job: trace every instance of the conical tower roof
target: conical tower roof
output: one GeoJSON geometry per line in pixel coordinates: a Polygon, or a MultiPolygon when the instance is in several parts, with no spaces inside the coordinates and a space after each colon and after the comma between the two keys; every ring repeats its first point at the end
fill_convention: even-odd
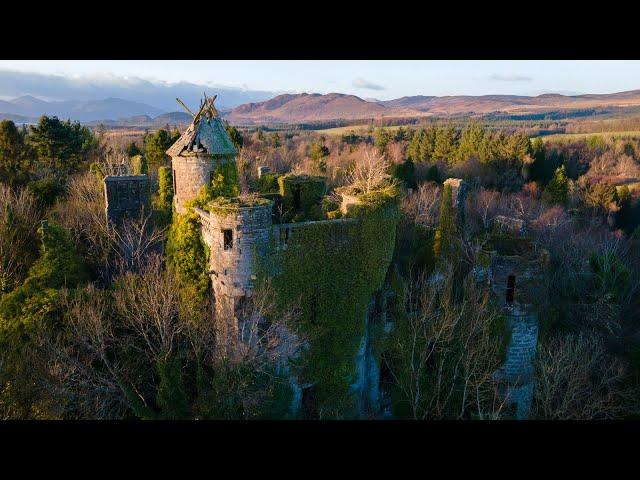
{"type": "MultiPolygon", "coordinates": [[[[205,100],[202,104],[198,113],[194,115],[193,122],[181,136],[166,152],[171,157],[195,154],[201,155],[222,156],[230,156],[239,154],[236,148],[229,136],[213,104],[216,97],[208,98],[205,95],[205,100]]],[[[193,113],[187,109],[188,113],[193,113]]],[[[178,100],[183,106],[184,104],[178,100]]]]}

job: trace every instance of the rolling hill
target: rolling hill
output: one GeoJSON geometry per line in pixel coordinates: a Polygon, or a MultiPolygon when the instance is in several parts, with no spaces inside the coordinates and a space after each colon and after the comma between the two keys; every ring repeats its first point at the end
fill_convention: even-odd
{"type": "Polygon", "coordinates": [[[640,106],[640,90],[608,94],[592,94],[569,96],[557,94],[546,94],[535,96],[499,95],[469,96],[409,96],[391,100],[374,102],[370,100],[364,100],[356,96],[334,93],[324,95],[318,94],[291,94],[281,95],[264,102],[244,104],[224,114],[231,123],[240,124],[319,122],[330,120],[350,120],[386,117],[412,117],[466,115],[477,116],[497,113],[518,116],[565,111],[571,116],[571,111],[584,115],[585,110],[600,108],[627,108],[640,106]]]}

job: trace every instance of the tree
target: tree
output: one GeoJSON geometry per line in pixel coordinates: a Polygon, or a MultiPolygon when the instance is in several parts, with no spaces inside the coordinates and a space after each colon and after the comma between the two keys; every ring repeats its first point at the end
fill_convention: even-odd
{"type": "Polygon", "coordinates": [[[317,163],[318,167],[321,172],[326,172],[326,157],[328,157],[330,153],[328,147],[324,144],[324,140],[321,140],[312,144],[310,154],[311,158],[317,163]]]}
{"type": "Polygon", "coordinates": [[[152,135],[150,134],[145,137],[144,150],[144,155],[150,165],[162,165],[166,163],[169,158],[165,153],[168,148],[179,138],[179,134],[171,134],[168,130],[160,129],[152,135]]]}
{"type": "Polygon", "coordinates": [[[4,120],[0,122],[0,180],[12,186],[24,183],[28,179],[30,168],[30,162],[28,156],[28,151],[23,134],[17,128],[13,122],[8,120],[4,120]]]}
{"type": "Polygon", "coordinates": [[[82,162],[88,160],[88,155],[95,144],[95,140],[90,130],[79,123],[68,121],[64,122],[55,117],[41,116],[37,125],[32,126],[28,140],[34,148],[37,155],[38,171],[47,174],[64,177],[70,173],[78,170],[82,162]]]}
{"type": "Polygon", "coordinates": [[[453,301],[454,284],[457,280],[452,271],[446,271],[441,281],[435,282],[424,276],[409,282],[404,301],[408,314],[400,313],[396,318],[396,325],[390,336],[388,347],[382,358],[391,375],[393,408],[397,416],[419,420],[480,418],[485,419],[499,418],[504,403],[499,396],[491,376],[502,363],[505,348],[506,332],[505,319],[494,306],[487,291],[479,291],[471,274],[463,280],[463,298],[459,301],[453,301]]]}
{"type": "Polygon", "coordinates": [[[547,203],[551,204],[566,205],[568,201],[569,184],[564,165],[556,169],[553,179],[548,183],[543,193],[543,198],[547,203]]]}
{"type": "Polygon", "coordinates": [[[279,135],[277,132],[273,132],[270,136],[270,141],[271,145],[273,148],[277,148],[281,146],[281,140],[279,135]]]}
{"type": "Polygon", "coordinates": [[[125,151],[126,155],[130,158],[132,158],[138,155],[141,155],[142,152],[135,142],[132,141],[128,146],[125,151]]]}
{"type": "Polygon", "coordinates": [[[226,121],[224,121],[224,125],[227,132],[230,138],[238,150],[241,150],[244,144],[244,140],[241,132],[235,127],[231,125],[226,121]]]}
{"type": "Polygon", "coordinates": [[[392,139],[391,134],[384,128],[377,129],[374,141],[374,144],[380,154],[384,155],[388,144],[392,139]]]}
{"type": "Polygon", "coordinates": [[[531,416],[536,419],[551,420],[586,420],[619,418],[623,413],[630,413],[625,400],[635,400],[637,393],[633,394],[625,384],[626,370],[625,365],[617,358],[607,353],[602,338],[591,332],[574,334],[557,334],[540,342],[536,362],[536,381],[531,416]]]}

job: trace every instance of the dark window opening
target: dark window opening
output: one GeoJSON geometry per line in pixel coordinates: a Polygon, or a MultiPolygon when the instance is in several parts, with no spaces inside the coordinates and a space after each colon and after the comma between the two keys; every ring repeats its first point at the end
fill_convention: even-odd
{"type": "Polygon", "coordinates": [[[319,419],[319,414],[318,401],[316,387],[312,385],[302,390],[302,397],[301,401],[302,407],[302,419],[319,419]]]}
{"type": "Polygon", "coordinates": [[[233,231],[230,229],[224,229],[223,232],[224,246],[224,250],[229,250],[233,248],[233,231]]]}
{"type": "Polygon", "coordinates": [[[506,295],[506,302],[510,304],[511,302],[512,304],[514,300],[515,286],[515,276],[513,275],[509,275],[508,277],[506,295]]]}
{"type": "Polygon", "coordinates": [[[175,169],[173,169],[172,174],[173,186],[173,190],[174,196],[176,193],[176,178],[175,169]]]}
{"type": "Polygon", "coordinates": [[[300,187],[299,185],[295,185],[292,190],[293,198],[293,208],[295,209],[299,209],[301,205],[301,194],[300,187]]]}
{"type": "Polygon", "coordinates": [[[281,229],[280,230],[280,241],[282,245],[286,245],[288,244],[289,234],[289,229],[287,228],[283,228],[281,229]]]}

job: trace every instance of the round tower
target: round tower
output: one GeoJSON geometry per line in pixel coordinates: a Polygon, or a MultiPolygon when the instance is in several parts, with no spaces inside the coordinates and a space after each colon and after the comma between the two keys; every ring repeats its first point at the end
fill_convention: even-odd
{"type": "Polygon", "coordinates": [[[174,205],[178,213],[183,214],[185,210],[185,203],[195,199],[204,185],[210,184],[212,172],[216,171],[222,165],[235,162],[237,154],[237,150],[220,119],[218,113],[213,104],[214,98],[206,98],[199,111],[194,116],[193,122],[181,136],[166,152],[172,159],[172,172],[174,197],[174,205]]]}
{"type": "Polygon", "coordinates": [[[235,199],[210,203],[208,211],[207,234],[210,251],[210,273],[214,292],[218,308],[226,308],[226,313],[235,316],[240,299],[251,296],[256,276],[256,263],[258,258],[263,258],[267,251],[272,223],[272,201],[259,198],[246,201],[235,199]]]}

